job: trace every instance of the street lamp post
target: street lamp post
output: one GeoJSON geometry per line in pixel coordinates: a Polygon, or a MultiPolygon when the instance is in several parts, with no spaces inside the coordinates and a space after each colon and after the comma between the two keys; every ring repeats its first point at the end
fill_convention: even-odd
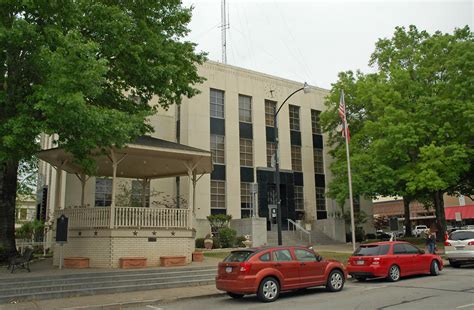
{"type": "Polygon", "coordinates": [[[277,110],[275,106],[274,121],[274,126],[275,144],[276,142],[275,149],[275,176],[276,192],[277,214],[277,225],[278,245],[282,245],[282,216],[281,211],[280,188],[280,184],[279,163],[280,159],[279,152],[279,144],[278,127],[277,116],[279,112],[286,102],[295,94],[301,91],[308,93],[310,89],[309,85],[305,82],[302,88],[296,90],[287,97],[279,107],[277,110]]]}

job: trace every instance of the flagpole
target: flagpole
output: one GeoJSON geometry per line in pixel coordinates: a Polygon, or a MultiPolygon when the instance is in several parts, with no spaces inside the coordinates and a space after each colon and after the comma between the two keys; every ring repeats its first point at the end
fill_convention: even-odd
{"type": "MultiPolygon", "coordinates": [[[[347,159],[348,177],[349,193],[350,207],[351,225],[352,235],[352,241],[353,251],[355,251],[356,247],[355,228],[354,209],[353,205],[352,182],[351,172],[350,159],[350,155],[348,139],[348,135],[349,135],[346,116],[346,110],[344,107],[344,118],[343,122],[344,128],[343,127],[346,147],[346,155],[347,159]]],[[[345,106],[344,97],[344,93],[342,89],[341,92],[341,99],[345,106]]]]}

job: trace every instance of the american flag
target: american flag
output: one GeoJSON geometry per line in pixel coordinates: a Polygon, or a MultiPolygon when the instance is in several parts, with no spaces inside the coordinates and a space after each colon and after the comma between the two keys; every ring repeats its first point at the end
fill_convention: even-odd
{"type": "Polygon", "coordinates": [[[348,143],[350,140],[350,134],[347,122],[346,115],[346,109],[343,90],[341,90],[340,101],[338,111],[340,117],[342,121],[342,136],[346,138],[347,138],[348,143]]]}

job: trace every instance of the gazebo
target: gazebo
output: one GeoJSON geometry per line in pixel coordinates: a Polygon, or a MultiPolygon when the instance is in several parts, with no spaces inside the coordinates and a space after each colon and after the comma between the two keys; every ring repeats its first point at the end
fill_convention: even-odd
{"type": "MultiPolygon", "coordinates": [[[[39,152],[37,156],[57,169],[56,184],[61,184],[61,170],[76,175],[82,184],[80,208],[66,208],[60,203],[61,187],[56,185],[54,213],[55,219],[62,215],[69,217],[69,228],[68,241],[64,246],[64,257],[83,257],[88,259],[90,267],[119,267],[119,261],[128,257],[146,257],[148,267],[159,265],[160,257],[169,256],[185,256],[188,263],[191,259],[195,240],[194,222],[195,198],[195,186],[201,176],[212,171],[211,153],[208,151],[148,136],[143,136],[119,149],[114,147],[96,151],[93,156],[96,166],[95,176],[112,177],[111,203],[110,207],[84,207],[84,188],[89,177],[83,169],[75,163],[73,155],[60,148],[47,149],[39,152]],[[139,179],[145,184],[152,179],[185,176],[189,177],[188,208],[165,208],[145,207],[145,192],[142,193],[142,207],[120,206],[116,204],[117,177],[139,179]]],[[[55,248],[53,264],[59,264],[59,253],[55,248]]]]}

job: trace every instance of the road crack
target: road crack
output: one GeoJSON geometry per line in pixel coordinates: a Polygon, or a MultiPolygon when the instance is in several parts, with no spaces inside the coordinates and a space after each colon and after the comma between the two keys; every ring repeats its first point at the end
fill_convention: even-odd
{"type": "Polygon", "coordinates": [[[398,303],[385,306],[377,308],[377,310],[380,310],[396,306],[401,305],[403,305],[415,302],[422,300],[429,299],[427,298],[437,297],[434,295],[432,296],[428,296],[411,300],[405,300],[398,303]]]}

